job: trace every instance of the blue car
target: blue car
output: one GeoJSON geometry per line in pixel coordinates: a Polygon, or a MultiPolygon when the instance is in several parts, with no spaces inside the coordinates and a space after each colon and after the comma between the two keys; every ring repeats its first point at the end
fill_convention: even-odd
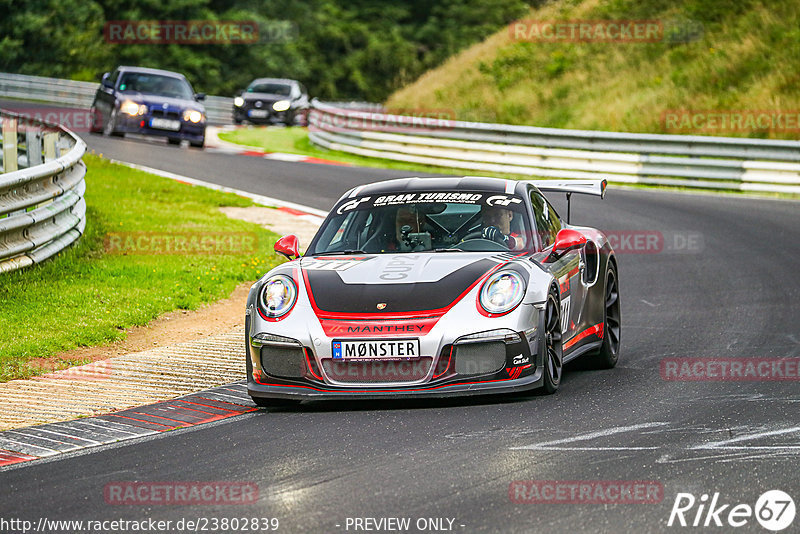
{"type": "Polygon", "coordinates": [[[206,113],[201,101],[205,99],[205,93],[195,93],[187,79],[181,74],[165,70],[125,66],[121,66],[112,72],[104,74],[92,105],[92,131],[109,136],[121,136],[126,133],[130,133],[166,137],[169,143],[177,144],[186,139],[193,147],[202,147],[205,139],[206,113]]]}

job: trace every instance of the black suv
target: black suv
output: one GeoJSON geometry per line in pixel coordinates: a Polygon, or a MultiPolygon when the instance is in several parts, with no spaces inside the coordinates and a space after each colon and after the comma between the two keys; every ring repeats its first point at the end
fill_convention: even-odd
{"type": "Polygon", "coordinates": [[[301,124],[306,124],[309,105],[309,100],[306,88],[297,80],[270,78],[260,78],[255,80],[238,96],[234,98],[233,118],[234,124],[241,124],[244,120],[254,124],[267,124],[282,123],[286,125],[301,124]]]}

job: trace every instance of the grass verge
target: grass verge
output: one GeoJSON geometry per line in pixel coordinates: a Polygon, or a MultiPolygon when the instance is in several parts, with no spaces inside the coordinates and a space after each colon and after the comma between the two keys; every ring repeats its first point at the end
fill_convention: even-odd
{"type": "MultiPolygon", "coordinates": [[[[87,228],[78,243],[43,264],[0,276],[0,382],[45,373],[40,360],[77,347],[98,345],[122,339],[128,327],[145,324],[161,314],[177,309],[195,309],[201,305],[229,296],[238,283],[256,279],[280,261],[271,251],[276,235],[250,223],[230,219],[217,210],[222,206],[250,206],[251,201],[235,195],[187,185],[112,163],[90,154],[84,158],[88,168],[86,179],[87,228]],[[180,253],[143,253],[157,248],[153,237],[162,239],[161,249],[165,249],[167,240],[186,239],[186,248],[180,253]],[[217,251],[188,254],[212,243],[220,244],[217,251]]],[[[87,362],[81,361],[56,361],[57,369],[87,362]]]]}
{"type": "MultiPolygon", "coordinates": [[[[219,133],[219,138],[224,141],[261,149],[270,152],[279,152],[303,155],[364,167],[407,170],[411,173],[417,172],[456,175],[463,175],[467,172],[463,169],[432,166],[403,162],[387,159],[365,157],[345,152],[326,149],[313,144],[309,139],[307,128],[294,126],[285,128],[279,127],[245,127],[230,131],[219,133]]],[[[480,173],[489,176],[501,176],[496,174],[480,173]]]]}
{"type": "Polygon", "coordinates": [[[520,23],[521,35],[506,28],[458,54],[392,95],[385,104],[390,108],[449,110],[462,120],[568,128],[628,132],[665,133],[797,139],[797,126],[779,122],[728,128],[722,120],[703,120],[706,113],[772,114],[795,117],[800,104],[797,82],[800,75],[800,11],[795,0],[678,0],[672,3],[659,0],[577,0],[569,2],[539,2],[524,19],[545,22],[607,21],[656,21],[663,26],[663,38],[652,42],[524,38],[536,25],[520,23]],[[687,111],[692,120],[671,125],[665,118],[677,111],[687,111]]]}

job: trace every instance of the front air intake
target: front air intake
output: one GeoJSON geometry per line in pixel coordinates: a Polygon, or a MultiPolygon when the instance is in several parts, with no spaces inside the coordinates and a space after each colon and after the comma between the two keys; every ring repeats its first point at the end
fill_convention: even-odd
{"type": "Polygon", "coordinates": [[[305,363],[305,355],[302,346],[278,346],[266,345],[261,348],[261,364],[262,368],[267,375],[280,378],[300,378],[304,375],[305,363]]]}
{"type": "Polygon", "coordinates": [[[454,349],[455,369],[457,374],[462,376],[481,375],[494,373],[502,369],[506,361],[506,344],[502,341],[492,341],[490,342],[481,342],[455,345],[454,349]]]}

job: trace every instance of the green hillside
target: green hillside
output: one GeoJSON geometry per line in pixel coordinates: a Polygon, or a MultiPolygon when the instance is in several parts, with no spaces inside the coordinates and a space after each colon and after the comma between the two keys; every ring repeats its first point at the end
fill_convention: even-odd
{"type": "Polygon", "coordinates": [[[390,108],[452,110],[460,119],[551,127],[643,132],[723,135],[798,139],[800,135],[800,4],[795,0],[756,1],[748,0],[689,0],[670,2],[655,0],[579,0],[551,2],[531,11],[526,19],[541,21],[656,21],[663,26],[663,37],[656,42],[566,42],[553,39],[514,39],[507,28],[458,54],[393,95],[386,102],[390,108]],[[742,121],[731,128],[721,122],[738,114],[742,121]],[[713,123],[705,112],[719,112],[713,123]],[[770,120],[757,117],[765,111],[770,120]]]}

